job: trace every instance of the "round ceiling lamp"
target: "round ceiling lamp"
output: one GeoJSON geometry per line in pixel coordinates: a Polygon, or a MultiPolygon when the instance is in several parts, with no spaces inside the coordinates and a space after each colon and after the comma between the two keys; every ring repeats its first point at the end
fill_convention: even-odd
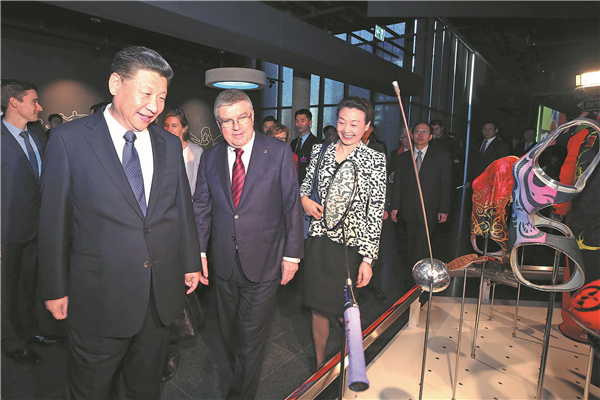
{"type": "Polygon", "coordinates": [[[206,86],[219,89],[229,89],[254,90],[263,89],[266,85],[266,75],[264,71],[249,68],[231,67],[208,69],[205,74],[205,82],[206,86]]]}

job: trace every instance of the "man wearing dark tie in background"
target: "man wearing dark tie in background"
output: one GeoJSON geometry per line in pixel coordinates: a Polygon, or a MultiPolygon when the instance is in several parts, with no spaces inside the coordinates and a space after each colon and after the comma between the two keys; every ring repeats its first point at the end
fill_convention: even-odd
{"type": "MultiPolygon", "coordinates": [[[[430,143],[433,137],[431,127],[426,123],[419,123],[412,130],[415,160],[421,185],[430,236],[432,235],[437,224],[446,222],[450,208],[451,188],[451,171],[452,163],[450,153],[437,143],[430,143]]],[[[391,218],[395,223],[400,219],[406,223],[408,260],[411,268],[418,261],[429,256],[427,238],[420,197],[415,176],[413,162],[410,151],[398,155],[394,177],[391,218]]]]}
{"type": "Polygon", "coordinates": [[[40,285],[47,307],[57,320],[67,318],[69,341],[68,375],[66,398],[108,399],[114,374],[121,369],[119,398],[142,399],[158,398],[161,379],[167,352],[169,325],[183,311],[186,289],[190,294],[198,285],[200,264],[197,233],[195,228],[189,188],[179,138],[151,124],[163,111],[169,82],[173,74],[171,67],[157,52],[143,47],[133,46],[120,51],[113,60],[108,86],[114,100],[104,110],[55,128],[46,150],[45,166],[42,176],[42,202],[40,216],[40,285]]]}
{"type": "Polygon", "coordinates": [[[1,219],[1,241],[2,261],[1,265],[2,321],[2,347],[9,358],[20,364],[36,364],[42,359],[27,346],[32,343],[50,344],[55,343],[60,339],[42,334],[36,317],[38,256],[37,250],[40,194],[39,181],[46,135],[42,127],[28,127],[27,124],[38,120],[38,115],[42,108],[39,104],[35,86],[26,82],[14,80],[2,80],[2,108],[4,112],[1,129],[2,144],[1,197],[2,214],[1,219]]]}
{"type": "Polygon", "coordinates": [[[207,257],[209,237],[211,242],[210,251],[221,331],[229,359],[233,369],[233,378],[226,397],[232,399],[252,399],[256,394],[265,347],[269,318],[274,304],[277,287],[288,283],[295,275],[304,248],[302,214],[295,164],[292,152],[287,143],[254,132],[254,113],[252,103],[246,94],[239,90],[227,90],[218,95],[214,108],[215,118],[225,140],[206,151],[201,159],[193,202],[202,255],[203,284],[208,284],[207,257]]]}
{"type": "Polygon", "coordinates": [[[295,124],[299,137],[295,139],[291,142],[291,148],[297,155],[299,160],[298,163],[298,179],[300,185],[306,176],[306,169],[310,161],[310,157],[313,145],[321,142],[316,136],[311,133],[312,119],[312,113],[306,109],[301,109],[295,112],[295,124]]]}
{"type": "Polygon", "coordinates": [[[476,178],[483,173],[488,166],[494,161],[503,157],[510,155],[510,150],[509,145],[497,136],[499,130],[497,123],[491,121],[483,124],[481,131],[483,137],[482,141],[476,146],[477,150],[472,153],[470,161],[470,169],[469,178],[467,183],[467,187],[470,187],[470,183],[476,178]]]}

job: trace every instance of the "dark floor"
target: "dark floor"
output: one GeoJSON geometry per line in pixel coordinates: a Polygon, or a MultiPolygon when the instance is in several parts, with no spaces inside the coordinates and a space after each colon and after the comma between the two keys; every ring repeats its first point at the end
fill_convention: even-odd
{"type": "MultiPolygon", "coordinates": [[[[297,275],[289,285],[280,288],[277,297],[277,304],[270,327],[266,357],[263,365],[257,399],[284,399],[315,372],[315,361],[310,328],[310,312],[301,306],[301,275],[297,275]]],[[[162,386],[160,399],[221,399],[226,393],[231,375],[222,345],[211,287],[202,287],[199,293],[205,317],[205,323],[199,336],[181,344],[182,358],[176,377],[162,386]]],[[[66,366],[66,349],[64,345],[47,347],[36,346],[35,350],[43,357],[43,364],[31,367],[17,365],[2,355],[2,399],[57,399],[62,397],[66,366]]],[[[408,286],[400,284],[404,272],[407,268],[398,255],[394,226],[388,219],[384,224],[381,243],[383,268],[382,286],[389,299],[388,303],[382,304],[376,301],[371,293],[364,289],[357,295],[364,329],[368,326],[408,290],[408,286]]],[[[453,229],[448,229],[437,241],[441,244],[438,257],[444,261],[448,261],[456,256],[470,252],[461,250],[468,241],[463,235],[457,233],[458,225],[453,229]]],[[[403,317],[384,335],[373,344],[366,355],[368,363],[406,321],[403,317]]],[[[329,356],[333,356],[341,346],[341,329],[334,321],[327,350],[329,356]]],[[[496,291],[496,298],[514,298],[515,289],[506,287],[496,291]]],[[[324,392],[319,398],[337,398],[337,390],[333,388],[324,392]]],[[[468,285],[470,297],[477,297],[478,285],[474,283],[468,285]]],[[[456,292],[452,287],[459,287],[456,281],[446,295],[456,292]]]]}

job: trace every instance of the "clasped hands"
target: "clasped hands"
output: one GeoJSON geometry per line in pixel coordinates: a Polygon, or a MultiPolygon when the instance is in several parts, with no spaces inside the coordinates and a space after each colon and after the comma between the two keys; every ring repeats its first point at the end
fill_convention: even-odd
{"type": "Polygon", "coordinates": [[[322,217],[323,213],[323,206],[314,201],[307,196],[302,196],[301,200],[303,209],[305,214],[318,220],[322,217]]]}

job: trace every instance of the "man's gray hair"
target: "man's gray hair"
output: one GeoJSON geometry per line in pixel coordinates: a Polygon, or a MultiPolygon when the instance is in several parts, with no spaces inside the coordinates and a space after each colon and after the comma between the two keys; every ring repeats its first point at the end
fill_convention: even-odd
{"type": "Polygon", "coordinates": [[[214,115],[216,120],[219,121],[219,108],[225,106],[229,106],[239,102],[243,101],[247,102],[253,111],[253,105],[250,99],[247,94],[243,91],[238,89],[227,89],[229,90],[222,91],[217,97],[215,101],[214,108],[214,115]]]}
{"type": "Polygon", "coordinates": [[[123,79],[131,79],[137,74],[139,70],[145,70],[155,72],[166,79],[169,83],[173,76],[173,71],[171,67],[165,59],[160,54],[153,50],[142,46],[129,46],[116,54],[112,62],[111,73],[117,73],[123,79]]]}

